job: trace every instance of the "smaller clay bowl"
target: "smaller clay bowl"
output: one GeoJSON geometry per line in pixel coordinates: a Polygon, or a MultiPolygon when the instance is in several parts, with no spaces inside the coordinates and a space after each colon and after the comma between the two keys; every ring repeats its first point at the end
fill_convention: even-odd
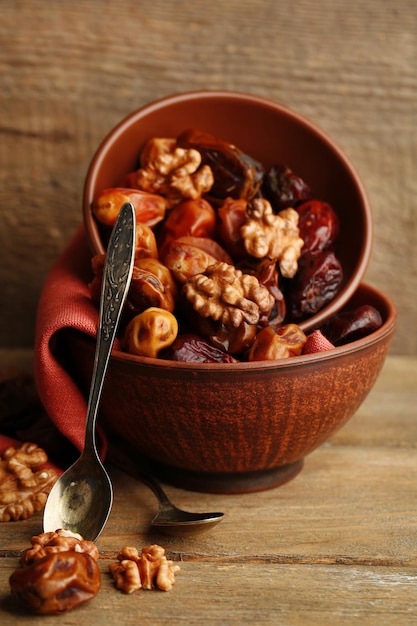
{"type": "MultiPolygon", "coordinates": [[[[118,441],[131,463],[146,457],[153,462],[155,472],[162,478],[174,484],[193,490],[224,493],[247,492],[275,487],[293,478],[301,469],[304,457],[326,441],[354,415],[374,384],[386,357],[396,323],[396,310],[391,300],[377,289],[362,284],[347,304],[348,308],[369,304],[378,309],[383,319],[383,325],[369,336],[329,351],[277,361],[228,364],[204,364],[180,363],[132,356],[118,351],[113,352],[104,389],[99,421],[111,442],[118,441]]],[[[69,330],[63,339],[62,353],[67,355],[76,378],[87,395],[92,369],[95,343],[91,338],[69,330]]]]}
{"type": "Polygon", "coordinates": [[[198,91],[171,96],[152,103],[130,114],[114,128],[102,142],[91,162],[85,182],[83,212],[87,235],[93,254],[105,252],[105,234],[91,213],[92,202],[103,189],[118,185],[125,175],[137,169],[140,150],[149,138],[156,137],[177,137],[182,131],[193,127],[205,131],[234,144],[267,167],[275,164],[286,164],[309,184],[317,198],[329,202],[338,213],[341,234],[337,250],[337,255],[343,267],[344,277],[340,292],[330,303],[313,316],[299,324],[305,331],[315,328],[341,308],[354,293],[363,278],[371,253],[373,228],[371,211],[367,197],[359,177],[349,161],[332,139],[311,122],[285,107],[264,98],[227,91],[198,91]]]}

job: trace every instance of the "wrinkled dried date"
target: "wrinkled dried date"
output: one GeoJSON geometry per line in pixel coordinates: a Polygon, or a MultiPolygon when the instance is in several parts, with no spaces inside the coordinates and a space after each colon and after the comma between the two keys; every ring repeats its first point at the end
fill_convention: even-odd
{"type": "Polygon", "coordinates": [[[210,344],[197,335],[191,334],[185,334],[178,337],[165,357],[175,361],[207,363],[233,363],[237,362],[235,358],[210,344]]]}
{"type": "Polygon", "coordinates": [[[95,200],[92,208],[94,214],[100,222],[108,226],[113,226],[116,220],[121,207],[124,203],[129,202],[133,204],[138,221],[152,227],[164,219],[167,208],[167,203],[164,197],[155,194],[151,194],[137,189],[133,189],[122,187],[104,189],[95,200]]]}
{"type": "Polygon", "coordinates": [[[187,200],[177,205],[171,212],[162,225],[158,238],[158,242],[159,258],[163,260],[173,241],[183,236],[206,237],[213,237],[216,229],[216,214],[212,206],[205,199],[201,198],[196,200],[187,200]]]}
{"type": "Polygon", "coordinates": [[[259,326],[268,325],[273,328],[277,328],[282,323],[285,318],[286,310],[286,306],[284,296],[279,284],[280,275],[275,261],[267,258],[253,265],[247,263],[237,266],[245,273],[252,274],[256,276],[260,284],[266,287],[274,299],[274,305],[268,319],[261,319],[259,326]]]}
{"type": "Polygon", "coordinates": [[[379,312],[375,308],[370,305],[364,305],[353,310],[344,311],[334,316],[320,328],[322,333],[333,345],[338,346],[346,344],[359,339],[370,334],[378,329],[382,324],[382,318],[379,312]]]}
{"type": "Polygon", "coordinates": [[[303,203],[296,209],[299,215],[299,220],[298,224],[300,235],[304,242],[301,253],[314,252],[331,248],[337,241],[339,234],[339,221],[337,216],[330,204],[317,200],[312,200],[303,203]]]}
{"type": "Polygon", "coordinates": [[[335,297],[341,285],[343,277],[343,271],[340,263],[332,251],[323,251],[316,254],[306,253],[300,258],[298,272],[292,281],[287,281],[285,294],[287,306],[287,317],[289,321],[301,321],[316,313],[320,310],[335,297]]]}
{"type": "Polygon", "coordinates": [[[248,356],[248,361],[275,360],[300,355],[306,340],[306,336],[302,330],[295,324],[289,324],[273,330],[271,327],[266,327],[259,332],[249,351],[248,356]]]}
{"type": "Polygon", "coordinates": [[[31,565],[17,569],[10,577],[9,581],[12,592],[26,608],[35,613],[42,614],[58,614],[73,608],[92,599],[99,591],[101,584],[100,572],[96,560],[86,553],[72,552],[60,552],[46,557],[37,561],[31,565]]]}
{"type": "Polygon", "coordinates": [[[277,213],[284,209],[291,207],[296,208],[299,203],[308,200],[312,197],[311,189],[303,179],[295,174],[290,168],[284,165],[273,165],[265,174],[261,190],[265,198],[269,200],[275,212],[277,213]]]}
{"type": "Polygon", "coordinates": [[[253,198],[261,185],[264,173],[262,165],[252,158],[244,153],[235,146],[208,133],[194,129],[190,129],[180,134],[176,143],[183,148],[193,148],[199,151],[202,157],[202,163],[210,166],[214,176],[214,183],[209,193],[211,198],[224,199],[228,197],[249,199],[253,198]]]}

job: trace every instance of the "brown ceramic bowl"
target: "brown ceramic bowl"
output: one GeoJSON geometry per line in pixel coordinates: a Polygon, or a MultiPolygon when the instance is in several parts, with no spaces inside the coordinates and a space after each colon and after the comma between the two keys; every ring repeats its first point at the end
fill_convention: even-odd
{"type": "MultiPolygon", "coordinates": [[[[136,357],[117,351],[113,351],[100,409],[100,421],[111,442],[118,441],[130,461],[129,472],[141,458],[146,457],[153,463],[155,473],[169,482],[194,490],[228,493],[246,492],[274,487],[294,477],[301,469],[304,457],[324,442],[354,414],[371,389],[385,360],[396,324],[396,311],[390,299],[374,288],[362,283],[348,303],[348,308],[368,304],[378,308],[384,324],[373,334],[344,346],[327,351],[273,362],[258,362],[230,364],[203,364],[183,363],[136,357]]],[[[92,339],[70,330],[61,351],[72,361],[74,373],[86,394],[90,383],[95,344],[92,339]]]]}
{"type": "Polygon", "coordinates": [[[361,182],[356,172],[345,156],[332,140],[316,126],[296,113],[281,105],[260,97],[232,92],[216,91],[200,91],[174,95],[152,103],[130,114],[113,129],[100,145],[92,161],[86,177],[83,205],[84,220],[88,239],[94,253],[105,252],[104,236],[91,211],[92,200],[105,188],[116,186],[126,174],[137,169],[140,149],[151,137],[175,137],[187,128],[194,127],[213,134],[234,144],[267,167],[281,163],[286,164],[312,187],[314,196],[333,205],[339,216],[341,227],[341,236],[338,246],[337,255],[343,267],[344,277],[342,288],[334,300],[315,315],[300,324],[305,331],[316,327],[342,307],[355,292],[364,275],[371,253],[373,231],[371,210],[361,182]]]}

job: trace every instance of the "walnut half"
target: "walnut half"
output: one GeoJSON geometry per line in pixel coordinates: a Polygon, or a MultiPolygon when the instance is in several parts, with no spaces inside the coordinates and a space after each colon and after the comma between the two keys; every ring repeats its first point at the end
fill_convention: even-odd
{"type": "Polygon", "coordinates": [[[56,554],[60,552],[71,552],[86,553],[90,555],[93,559],[97,561],[99,557],[99,552],[94,542],[85,540],[79,534],[63,529],[59,529],[53,532],[46,532],[32,537],[31,540],[32,547],[25,550],[21,556],[21,562],[23,566],[29,565],[36,561],[52,554],[56,554]]]}
{"type": "Polygon", "coordinates": [[[259,259],[267,257],[277,260],[283,277],[292,278],[296,274],[303,241],[299,236],[298,222],[299,218],[297,211],[292,208],[283,209],[278,215],[274,214],[271,205],[267,200],[258,198],[249,203],[246,209],[246,222],[241,228],[241,233],[247,253],[254,257],[259,259]]]}
{"type": "Polygon", "coordinates": [[[118,561],[109,565],[109,570],[114,580],[116,587],[125,593],[129,594],[142,588],[148,590],[156,588],[165,591],[170,591],[175,583],[175,574],[180,570],[179,566],[167,559],[164,548],[156,544],[152,544],[143,548],[140,555],[136,548],[127,546],[122,548],[117,557],[118,561]]]}
{"type": "Polygon", "coordinates": [[[244,273],[233,266],[223,262],[219,262],[209,266],[204,273],[190,277],[183,287],[183,293],[194,309],[198,313],[203,317],[210,317],[216,321],[220,321],[227,326],[236,328],[245,322],[252,325],[257,324],[263,315],[269,315],[275,300],[265,286],[261,285],[255,276],[244,273]]]}
{"type": "Polygon", "coordinates": [[[178,147],[173,139],[161,139],[157,138],[150,141],[145,147],[141,156],[141,167],[137,172],[137,184],[140,189],[152,193],[160,194],[166,197],[171,207],[183,199],[198,199],[212,187],[214,180],[211,168],[207,165],[202,165],[202,159],[198,150],[192,148],[188,149],[178,147]]]}
{"type": "Polygon", "coordinates": [[[49,492],[58,475],[55,470],[43,468],[48,459],[46,453],[34,443],[27,442],[22,444],[19,448],[10,447],[5,450],[0,457],[0,522],[15,521],[22,519],[27,519],[44,507],[49,492]]]}

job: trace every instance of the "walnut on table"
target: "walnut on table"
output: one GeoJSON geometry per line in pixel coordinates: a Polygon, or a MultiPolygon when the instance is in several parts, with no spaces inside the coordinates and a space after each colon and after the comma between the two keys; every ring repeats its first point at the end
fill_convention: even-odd
{"type": "Polygon", "coordinates": [[[202,158],[198,150],[192,148],[188,149],[177,146],[175,140],[156,138],[150,140],[146,145],[141,156],[141,167],[136,174],[136,183],[141,190],[161,195],[167,198],[169,205],[173,206],[182,200],[201,198],[203,194],[209,191],[215,181],[210,165],[201,165],[202,158]]]}
{"type": "Polygon", "coordinates": [[[31,538],[32,547],[25,550],[21,556],[21,562],[23,566],[29,565],[47,556],[61,552],[71,552],[86,553],[90,555],[93,559],[97,561],[99,557],[99,552],[94,542],[85,540],[79,534],[63,529],[58,529],[55,531],[42,533],[31,538]]]}
{"type": "Polygon", "coordinates": [[[142,588],[147,590],[154,589],[159,589],[165,591],[170,591],[175,583],[175,574],[180,571],[180,567],[167,559],[164,548],[156,544],[152,544],[143,548],[140,554],[136,548],[127,546],[122,548],[117,557],[118,561],[109,565],[109,570],[114,580],[116,587],[125,593],[129,594],[142,588]]]}
{"type": "Polygon", "coordinates": [[[264,199],[257,198],[248,204],[246,211],[246,222],[241,228],[241,233],[246,251],[252,256],[259,259],[267,257],[277,260],[283,277],[293,278],[298,268],[298,262],[303,244],[303,239],[300,238],[298,224],[299,217],[297,211],[292,208],[283,209],[279,214],[274,214],[270,202],[264,199]]]}
{"type": "Polygon", "coordinates": [[[49,492],[58,476],[56,470],[43,468],[48,459],[46,452],[33,443],[27,442],[22,444],[19,448],[9,447],[0,455],[0,522],[15,521],[22,519],[27,519],[44,507],[49,492]]]}

